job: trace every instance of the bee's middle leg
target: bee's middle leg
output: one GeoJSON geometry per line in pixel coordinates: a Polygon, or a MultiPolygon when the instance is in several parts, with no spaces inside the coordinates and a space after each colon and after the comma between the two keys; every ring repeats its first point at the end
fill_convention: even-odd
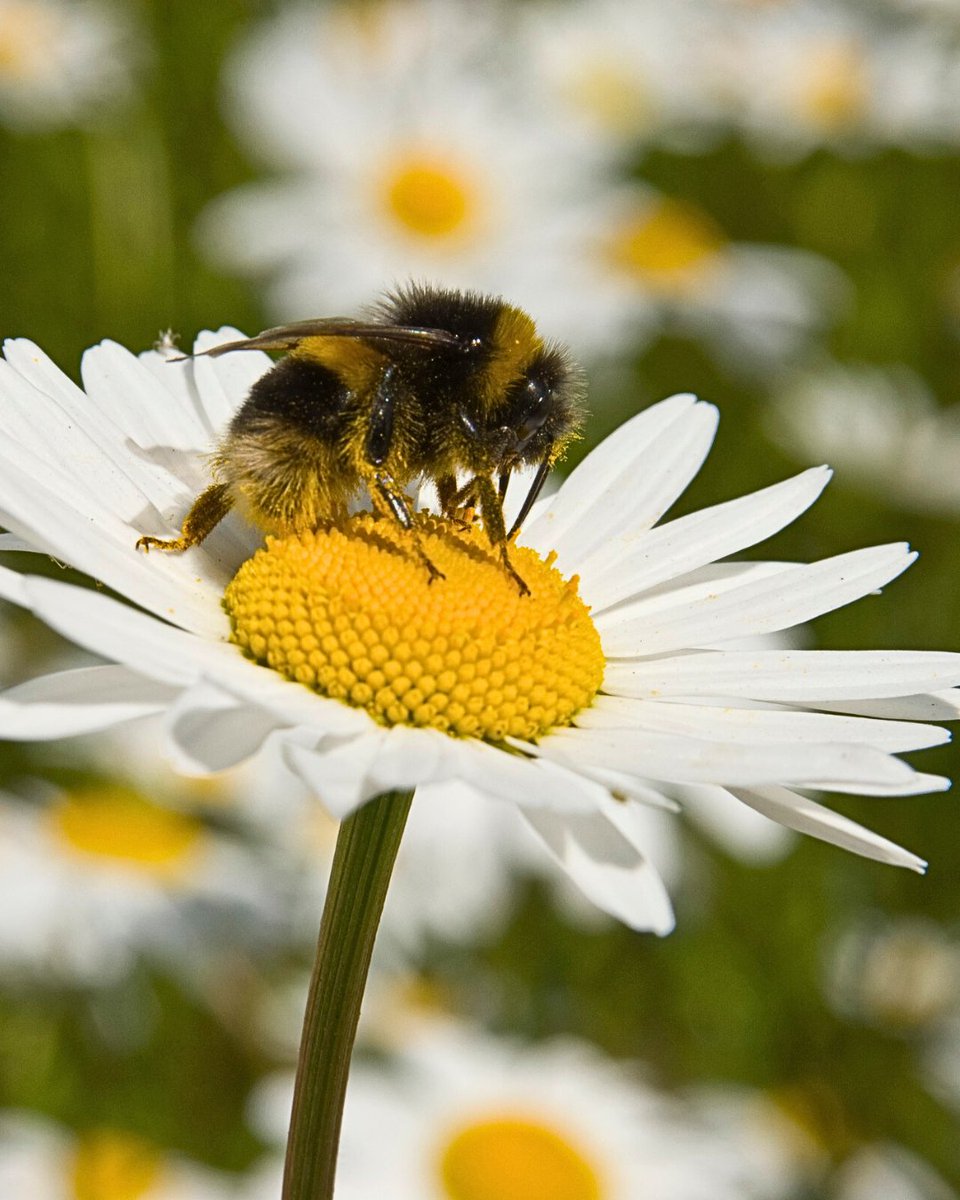
{"type": "Polygon", "coordinates": [[[430,584],[437,579],[444,579],[445,575],[432,562],[423,548],[419,533],[405,496],[390,475],[385,470],[377,470],[371,473],[368,486],[374,506],[382,515],[392,516],[410,536],[416,554],[428,572],[430,584]]]}

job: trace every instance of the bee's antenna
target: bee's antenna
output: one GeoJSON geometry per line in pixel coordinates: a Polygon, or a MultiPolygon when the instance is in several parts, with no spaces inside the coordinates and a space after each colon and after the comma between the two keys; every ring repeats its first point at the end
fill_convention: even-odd
{"type": "Polygon", "coordinates": [[[544,485],[550,469],[550,458],[548,455],[540,464],[519,513],[513,523],[507,536],[508,541],[516,535],[535,503],[544,485]]]}

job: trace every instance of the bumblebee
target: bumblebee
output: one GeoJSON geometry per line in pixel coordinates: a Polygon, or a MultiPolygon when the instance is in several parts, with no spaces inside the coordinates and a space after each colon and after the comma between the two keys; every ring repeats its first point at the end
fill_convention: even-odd
{"type": "Polygon", "coordinates": [[[365,487],[378,514],[400,523],[432,580],[443,577],[423,551],[405,488],[419,478],[433,481],[444,516],[467,521],[478,511],[489,540],[523,594],[529,590],[509,562],[508,545],[533,506],[550,470],[581,426],[583,388],[580,373],[560,346],[543,341],[528,314],[496,297],[413,284],[386,296],[367,319],[323,318],[283,326],[203,352],[214,357],[241,350],[281,351],[286,355],[255,383],[225,433],[212,459],[213,483],[193,502],[176,540],[140,537],[137,548],[182,551],[201,542],[234,506],[265,531],[286,535],[311,530],[346,513],[349,501],[365,487]],[[507,531],[502,505],[512,471],[532,465],[537,469],[513,526],[507,531]]]}

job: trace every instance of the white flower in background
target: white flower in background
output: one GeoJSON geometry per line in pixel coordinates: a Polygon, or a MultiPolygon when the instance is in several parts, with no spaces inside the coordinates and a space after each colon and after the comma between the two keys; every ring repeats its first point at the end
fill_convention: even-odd
{"type": "Polygon", "coordinates": [[[893,1144],[875,1144],[867,1147],[853,1155],[835,1175],[829,1194],[833,1200],[930,1200],[957,1200],[957,1192],[923,1160],[903,1147],[893,1144]]]}
{"type": "MultiPolygon", "coordinates": [[[[726,1122],[683,1101],[654,1090],[637,1070],[620,1066],[586,1044],[567,1040],[527,1047],[455,1022],[436,1020],[414,1030],[395,1060],[386,1066],[355,1061],[348,1086],[337,1178],[339,1200],[389,1195],[392,1200],[628,1200],[649,1196],[664,1200],[766,1200],[791,1194],[792,1174],[785,1150],[740,1120],[739,1105],[726,1122]],[[370,1130],[377,1130],[376,1153],[371,1153],[370,1130]]],[[[251,1117],[262,1135],[282,1144],[289,1116],[293,1079],[285,1075],[266,1081],[255,1095],[251,1117]]],[[[277,1168],[267,1167],[249,1199],[275,1195],[277,1168]]]]}
{"type": "Polygon", "coordinates": [[[139,1136],[119,1129],[101,1128],[78,1135],[37,1114],[12,1109],[0,1110],[0,1195],[11,1200],[147,1200],[229,1200],[234,1195],[225,1178],[208,1169],[176,1157],[139,1136]]]}
{"type": "Polygon", "coordinates": [[[801,458],[826,457],[842,471],[845,481],[857,483],[890,502],[920,512],[950,515],[960,514],[960,405],[941,410],[925,382],[906,366],[877,367],[834,364],[803,375],[783,387],[767,423],[773,438],[792,454],[801,458]]]}
{"type": "Polygon", "coordinates": [[[286,172],[274,181],[248,185],[217,200],[205,214],[199,234],[204,250],[231,267],[273,275],[268,293],[271,309],[280,316],[354,309],[388,282],[413,276],[443,279],[447,285],[508,293],[531,310],[562,282],[561,266],[585,200],[596,193],[597,156],[582,139],[569,140],[555,123],[535,119],[520,76],[509,73],[508,39],[494,36],[482,7],[412,1],[360,7],[296,5],[283,10],[275,21],[256,28],[228,71],[227,115],[256,153],[286,172]]]}
{"type": "Polygon", "coordinates": [[[773,362],[778,366],[831,324],[847,301],[850,285],[841,271],[821,257],[794,248],[732,242],[708,212],[688,202],[665,196],[643,186],[610,190],[569,269],[575,297],[590,297],[589,304],[580,304],[577,318],[555,296],[543,314],[552,329],[581,344],[612,353],[628,339],[632,346],[661,330],[700,338],[733,371],[773,362]]]}
{"type": "Polygon", "coordinates": [[[195,964],[210,973],[228,930],[234,949],[243,944],[268,945],[281,923],[281,914],[250,854],[206,828],[196,816],[159,806],[123,784],[91,781],[68,791],[47,786],[30,801],[0,792],[0,961],[6,975],[99,985],[114,983],[133,968],[138,956],[160,957],[182,970],[195,964]]]}
{"type": "MultiPolygon", "coordinates": [[[[503,10],[408,0],[353,9],[292,7],[253,33],[229,70],[227,113],[254,152],[281,171],[273,180],[249,184],[220,198],[206,210],[198,232],[202,248],[221,264],[265,278],[269,306],[278,319],[352,310],[387,283],[409,277],[442,278],[447,285],[502,293],[537,315],[542,328],[569,343],[578,357],[621,355],[625,337],[635,349],[667,328],[698,337],[736,366],[781,361],[833,320],[846,292],[840,271],[816,256],[787,248],[733,244],[707,214],[624,179],[625,163],[563,111],[534,64],[537,24],[549,11],[538,7],[525,20],[523,38],[503,10]]],[[[573,6],[556,21],[587,22],[628,53],[626,35],[604,25],[606,11],[573,6]]],[[[679,87],[698,76],[669,71],[679,87]]],[[[572,29],[564,37],[581,51],[582,36],[572,29]]],[[[669,20],[648,5],[646,16],[662,25],[669,20]]]]}
{"type": "MultiPolygon", "coordinates": [[[[270,360],[258,353],[171,363],[155,351],[138,358],[108,342],[83,358],[84,394],[30,342],[13,341],[0,374],[5,441],[0,449],[0,522],[21,540],[78,568],[139,608],[99,591],[0,568],[0,593],[109,663],[48,674],[0,695],[0,732],[4,737],[52,739],[152,714],[163,716],[169,752],[180,770],[203,774],[239,764],[271,740],[332,813],[342,817],[384,790],[456,782],[486,797],[514,802],[549,851],[594,904],[632,925],[664,932],[673,924],[669,902],[635,823],[638,806],[671,807],[664,793],[674,785],[711,784],[775,821],[880,860],[921,871],[922,860],[818,804],[807,788],[893,797],[940,790],[948,781],[917,772],[895,755],[944,742],[946,733],[922,719],[956,719],[960,655],[917,651],[749,651],[721,648],[733,640],[791,628],[880,589],[914,561],[903,544],[867,548],[812,564],[720,561],[772,535],[810,507],[830,476],[824,467],[663,525],[656,524],[694,477],[715,435],[716,409],[680,395],[640,413],[598,447],[530,517],[515,555],[536,586],[525,598],[497,563],[436,542],[449,578],[429,589],[419,563],[364,541],[364,518],[313,535],[333,545],[310,562],[360,580],[375,610],[353,631],[355,597],[347,602],[343,641],[307,663],[359,707],[325,696],[251,660],[232,640],[223,591],[259,539],[234,517],[186,555],[136,554],[138,535],[168,533],[204,485],[204,454],[270,360]],[[432,640],[427,603],[453,641],[432,640]],[[447,626],[459,602],[478,624],[447,626]],[[579,575],[578,592],[539,557],[547,553],[563,576],[579,575]],[[568,631],[559,650],[553,629],[568,631]]],[[[245,586],[298,547],[279,539],[230,588],[239,636],[250,637],[245,586]]],[[[340,603],[341,587],[308,579],[311,603],[340,603]]],[[[201,349],[236,335],[226,330],[200,338],[201,349]]],[[[382,522],[376,539],[394,535],[393,523],[382,522]]]]}
{"type": "Polygon", "coordinates": [[[777,156],[801,154],[821,145],[857,152],[888,143],[928,149],[955,145],[960,137],[960,43],[950,31],[935,23],[894,25],[863,9],[811,0],[796,3],[744,5],[727,26],[726,39],[716,53],[725,55],[735,120],[764,152],[777,156]]]}
{"type": "Polygon", "coordinates": [[[714,50],[730,18],[719,6],[699,0],[674,0],[668,7],[655,0],[597,0],[591,3],[523,5],[519,13],[522,54],[527,70],[538,74],[545,104],[558,108],[588,137],[609,143],[612,149],[623,152],[652,140],[686,152],[701,146],[720,130],[725,116],[726,80],[717,77],[714,50]]]}
{"type": "Polygon", "coordinates": [[[46,128],[78,123],[126,97],[131,85],[135,51],[128,15],[119,8],[89,0],[0,0],[0,122],[15,128],[46,128]]]}
{"type": "Polygon", "coordinates": [[[896,1032],[915,1034],[935,1027],[952,1014],[960,1015],[960,946],[942,927],[927,919],[904,917],[893,919],[876,914],[843,931],[830,949],[827,962],[826,991],[834,1008],[849,1018],[896,1032]]]}

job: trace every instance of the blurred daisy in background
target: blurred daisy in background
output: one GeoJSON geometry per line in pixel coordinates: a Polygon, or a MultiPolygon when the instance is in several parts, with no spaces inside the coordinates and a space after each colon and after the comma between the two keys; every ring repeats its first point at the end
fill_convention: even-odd
{"type": "Polygon", "coordinates": [[[926,382],[906,366],[828,365],[805,372],[781,388],[766,424],[772,435],[787,452],[800,459],[823,458],[836,465],[845,481],[857,484],[886,501],[914,511],[953,516],[960,513],[960,407],[940,408],[926,382]]]}
{"type": "Polygon", "coordinates": [[[929,919],[885,918],[880,914],[866,914],[853,926],[836,934],[827,959],[826,991],[835,1009],[848,1018],[909,1037],[936,1029],[949,1017],[960,1017],[960,944],[942,927],[929,919]]]}
{"type": "MultiPolygon", "coordinates": [[[[388,1065],[356,1060],[348,1089],[336,1190],[344,1199],[386,1195],[402,1200],[629,1200],[648,1194],[662,1200],[768,1200],[790,1196],[794,1180],[788,1148],[769,1137],[769,1127],[742,1122],[739,1103],[723,1119],[716,1099],[708,1116],[694,1104],[654,1090],[636,1067],[616,1064],[588,1045],[570,1040],[528,1045],[500,1038],[448,1018],[423,1021],[388,1065]],[[370,1130],[377,1130],[377,1154],[370,1154],[370,1130]]],[[[262,1137],[283,1144],[292,1093],[292,1078],[284,1075],[266,1080],[253,1100],[251,1118],[262,1137]]],[[[267,1165],[250,1198],[275,1195],[277,1168],[267,1165]]]]}
{"type": "MultiPolygon", "coordinates": [[[[529,14],[526,36],[511,13],[489,5],[471,9],[413,1],[352,9],[291,7],[255,31],[228,70],[226,113],[241,141],[279,174],[229,192],[207,208],[197,233],[202,250],[221,265],[265,280],[270,310],[279,319],[355,309],[388,285],[413,276],[504,295],[534,313],[545,332],[567,341],[578,358],[618,356],[668,330],[698,337],[733,365],[789,357],[834,321],[846,297],[843,274],[818,256],[784,247],[736,244],[707,213],[632,179],[615,143],[586,136],[578,116],[557,103],[548,62],[540,72],[532,60],[538,9],[529,14]]],[[[602,28],[603,17],[587,5],[557,19],[602,28]]],[[[655,58],[659,47],[642,41],[646,22],[624,17],[634,36],[655,58]]],[[[665,72],[681,90],[698,76],[678,69],[665,72]]],[[[573,28],[564,36],[581,51],[582,36],[573,28]]],[[[643,9],[659,29],[671,23],[643,9]]],[[[631,53],[624,39],[616,53],[631,53]]]]}
{"type": "Polygon", "coordinates": [[[139,957],[161,958],[174,969],[198,962],[209,973],[228,930],[233,952],[250,943],[267,947],[280,924],[280,914],[254,859],[237,844],[210,829],[197,816],[163,806],[121,783],[89,780],[73,789],[32,786],[32,800],[0,793],[0,957],[8,977],[109,986],[130,972],[139,957]]]}
{"type": "Polygon", "coordinates": [[[560,4],[552,2],[524,5],[520,11],[521,56],[528,72],[535,72],[543,106],[560,109],[571,124],[592,141],[608,145],[612,152],[628,155],[646,143],[664,144],[686,154],[710,145],[724,129],[726,81],[718,75],[714,52],[730,19],[722,6],[702,0],[676,0],[667,7],[655,0],[595,0],[591,3],[560,4]]]}
{"type": "Polygon", "coordinates": [[[206,212],[199,234],[202,246],[222,263],[268,275],[271,310],[281,316],[317,311],[352,311],[390,284],[411,276],[501,293],[534,310],[549,287],[560,287],[571,227],[576,225],[579,205],[590,198],[599,156],[582,140],[568,142],[556,124],[542,123],[532,138],[530,97],[511,70],[502,39],[488,32],[491,9],[410,0],[407,4],[284,8],[275,20],[255,30],[228,71],[226,114],[255,154],[286,172],[273,182],[251,184],[221,199],[206,212]]]}
{"type": "Polygon", "coordinates": [[[39,1115],[9,1109],[0,1111],[0,1194],[12,1200],[195,1200],[232,1200],[235,1194],[224,1176],[174,1155],[136,1134],[119,1129],[97,1128],[77,1133],[39,1115]]]}
{"type": "Polygon", "coordinates": [[[959,137],[958,94],[960,87],[960,40],[937,23],[902,26],[888,22],[868,8],[833,4],[819,0],[798,0],[781,4],[745,5],[728,27],[723,44],[736,124],[757,143],[760,153],[776,156],[802,154],[824,145],[843,152],[860,152],[880,146],[905,144],[915,148],[944,148],[956,145],[959,137]]]}
{"type": "MultiPolygon", "coordinates": [[[[42,739],[111,726],[136,715],[162,714],[170,760],[188,775],[215,772],[251,759],[268,740],[282,745],[288,763],[334,815],[341,818],[385,789],[459,782],[487,798],[513,801],[549,853],[594,904],[634,927],[666,932],[674,923],[669,900],[634,815],[643,805],[670,809],[670,786],[711,784],[766,817],[882,861],[922,871],[922,859],[823,807],[796,788],[898,796],[941,790],[947,779],[919,773],[894,755],[946,741],[946,731],[915,718],[956,719],[960,656],[933,652],[742,651],[717,646],[787,629],[874,592],[906,569],[915,557],[902,544],[870,548],[814,563],[719,562],[782,529],[814,503],[830,474],[822,468],[662,525],[656,524],[696,475],[716,432],[717,410],[683,394],[649,408],[608,437],[531,516],[520,541],[554,556],[557,571],[577,576],[591,622],[566,644],[564,668],[581,673],[556,683],[557,655],[550,655],[539,693],[580,697],[569,716],[537,727],[534,707],[511,707],[507,676],[494,686],[491,663],[455,656],[454,682],[440,689],[449,700],[462,660],[464,695],[479,687],[479,736],[452,736],[403,708],[387,687],[388,714],[367,685],[372,712],[325,696],[253,661],[230,638],[223,590],[260,539],[232,518],[186,556],[137,555],[133,548],[140,533],[166,533],[203,485],[202,456],[270,361],[263,353],[170,362],[157,350],[138,359],[114,344],[101,345],[84,356],[85,395],[30,342],[9,342],[2,380],[8,436],[0,479],[0,520],[22,541],[71,564],[141,607],[136,609],[98,591],[0,568],[1,592],[79,644],[117,664],[48,674],[4,694],[0,733],[42,739]]],[[[546,603],[520,598],[503,570],[494,569],[488,584],[506,590],[504,617],[515,636],[519,617],[535,624],[516,644],[542,644],[536,621],[546,603]]],[[[404,621],[404,646],[419,612],[397,615],[398,586],[415,598],[428,590],[387,576],[371,594],[387,597],[389,621],[404,621]]],[[[369,571],[392,569],[392,557],[357,564],[370,594],[369,571]]],[[[337,557],[361,554],[364,543],[343,538],[337,557]]],[[[528,681],[533,659],[502,664],[528,681]]],[[[490,631],[482,624],[469,638],[479,647],[490,631]]],[[[398,555],[396,570],[417,572],[417,565],[398,555]]],[[[491,621],[499,601],[480,608],[491,621]]],[[[342,652],[347,664],[368,660],[342,652]]],[[[436,681],[425,666],[416,678],[436,681]]]]}
{"type": "Polygon", "coordinates": [[[141,56],[141,48],[134,36],[129,10],[91,0],[0,0],[0,122],[21,130],[54,128],[83,123],[123,101],[131,90],[135,65],[141,56]]]}
{"type": "Polygon", "coordinates": [[[832,1181],[831,1200],[934,1200],[957,1200],[957,1192],[923,1160],[903,1147],[893,1144],[877,1144],[866,1148],[853,1155],[841,1168],[832,1181]]]}

